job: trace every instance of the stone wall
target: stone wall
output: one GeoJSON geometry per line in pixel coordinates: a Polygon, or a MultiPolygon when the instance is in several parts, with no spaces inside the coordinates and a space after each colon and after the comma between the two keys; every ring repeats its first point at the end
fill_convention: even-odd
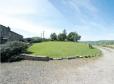
{"type": "Polygon", "coordinates": [[[0,43],[3,43],[7,41],[21,41],[23,38],[23,36],[16,33],[12,31],[11,31],[9,27],[6,27],[2,25],[0,25],[0,43]]]}

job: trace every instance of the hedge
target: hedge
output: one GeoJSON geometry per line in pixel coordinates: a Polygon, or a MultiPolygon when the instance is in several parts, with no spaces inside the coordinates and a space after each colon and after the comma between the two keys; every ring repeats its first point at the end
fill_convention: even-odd
{"type": "Polygon", "coordinates": [[[26,43],[18,41],[11,41],[13,42],[8,42],[4,44],[0,45],[0,53],[1,57],[0,55],[1,59],[1,62],[7,61],[11,58],[13,58],[11,57],[26,51],[26,49],[28,46],[26,43]]]}

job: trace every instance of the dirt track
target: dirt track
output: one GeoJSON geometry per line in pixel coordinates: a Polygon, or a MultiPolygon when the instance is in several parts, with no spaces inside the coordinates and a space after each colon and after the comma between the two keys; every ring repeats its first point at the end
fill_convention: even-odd
{"type": "Polygon", "coordinates": [[[107,48],[99,48],[102,50],[103,54],[103,56],[95,60],[96,59],[79,59],[67,60],[51,61],[47,62],[31,61],[23,61],[11,63],[8,63],[0,64],[0,84],[114,84],[114,50],[107,48]]]}

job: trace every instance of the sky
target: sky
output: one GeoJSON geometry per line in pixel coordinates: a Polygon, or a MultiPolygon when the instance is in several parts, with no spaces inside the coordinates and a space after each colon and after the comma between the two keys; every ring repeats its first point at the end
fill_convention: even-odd
{"type": "Polygon", "coordinates": [[[51,33],[55,32],[58,34],[64,30],[62,29],[66,29],[68,33],[72,31],[74,31],[78,33],[78,34],[82,36],[81,40],[84,41],[88,41],[88,40],[92,41],[97,40],[114,40],[114,0],[0,0],[0,24],[5,25],[3,26],[8,26],[10,27],[12,31],[16,32],[24,36],[25,37],[36,37],[36,36],[40,37],[42,32],[44,31],[45,33],[45,37],[48,38],[49,38],[51,33]]]}

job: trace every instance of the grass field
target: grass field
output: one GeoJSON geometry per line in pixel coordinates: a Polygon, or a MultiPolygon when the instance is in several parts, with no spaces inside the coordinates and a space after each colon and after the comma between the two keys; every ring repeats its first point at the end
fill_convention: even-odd
{"type": "Polygon", "coordinates": [[[30,47],[28,49],[29,52],[32,52],[32,54],[36,55],[49,56],[47,57],[58,58],[62,57],[77,56],[96,56],[100,54],[100,50],[96,49],[97,48],[91,49],[90,50],[89,46],[81,43],[67,42],[44,42],[40,43],[36,43],[34,44],[30,47]]]}

